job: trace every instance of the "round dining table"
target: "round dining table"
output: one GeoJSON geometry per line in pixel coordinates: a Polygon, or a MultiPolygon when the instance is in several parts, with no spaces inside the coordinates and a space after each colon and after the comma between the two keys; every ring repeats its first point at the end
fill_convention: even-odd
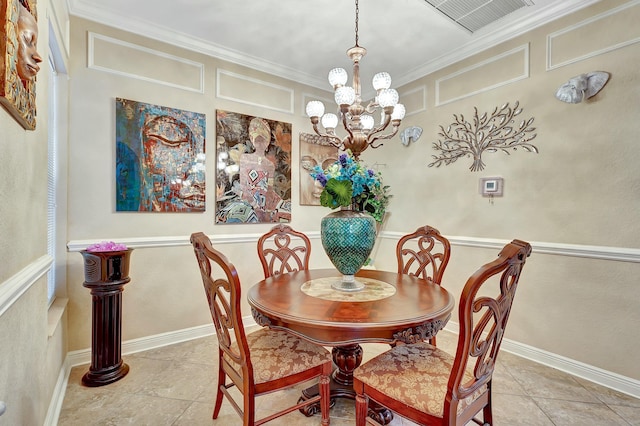
{"type": "MultiPolygon", "coordinates": [[[[337,368],[332,374],[331,392],[332,406],[337,397],[355,398],[353,387],[353,372],[362,362],[363,350],[360,343],[387,343],[394,345],[400,342],[409,344],[428,339],[433,336],[447,324],[454,306],[454,298],[446,289],[429,281],[405,274],[365,268],[356,274],[356,279],[366,284],[363,290],[351,292],[336,290],[331,285],[342,278],[341,274],[335,269],[312,269],[276,275],[259,282],[249,289],[247,299],[256,323],[263,326],[286,331],[317,344],[332,347],[333,360],[337,368]]],[[[372,406],[369,415],[382,424],[389,424],[393,415],[382,407],[372,406]]],[[[317,386],[304,390],[301,399],[307,399],[317,394],[317,386]]],[[[319,411],[319,405],[300,410],[309,417],[319,411]]]]}

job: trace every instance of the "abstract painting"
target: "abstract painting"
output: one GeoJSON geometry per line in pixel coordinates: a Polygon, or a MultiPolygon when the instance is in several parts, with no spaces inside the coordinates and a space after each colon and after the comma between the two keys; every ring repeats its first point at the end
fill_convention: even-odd
{"type": "Polygon", "coordinates": [[[291,222],[291,124],[222,110],[216,110],[216,200],[215,223],[220,224],[245,223],[268,223],[291,222]]]}
{"type": "Polygon", "coordinates": [[[0,61],[0,102],[11,115],[27,130],[34,130],[36,125],[36,92],[35,88],[36,80],[35,76],[39,69],[38,63],[43,61],[36,51],[37,43],[37,12],[35,0],[3,0],[0,4],[0,61]]]}
{"type": "Polygon", "coordinates": [[[329,138],[313,134],[304,133],[300,133],[300,205],[320,205],[320,197],[323,187],[310,176],[310,173],[315,166],[320,166],[323,170],[338,160],[338,148],[331,144],[329,138]]]}
{"type": "Polygon", "coordinates": [[[116,211],[165,212],[205,212],[205,127],[206,123],[204,114],[117,98],[116,103],[116,211]]]}

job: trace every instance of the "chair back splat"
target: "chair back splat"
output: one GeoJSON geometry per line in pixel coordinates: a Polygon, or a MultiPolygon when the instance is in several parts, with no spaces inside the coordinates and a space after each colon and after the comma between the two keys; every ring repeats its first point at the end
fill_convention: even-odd
{"type": "MultiPolygon", "coordinates": [[[[436,284],[441,285],[443,275],[449,261],[451,250],[450,242],[435,228],[426,225],[418,228],[415,232],[405,235],[399,239],[396,248],[396,252],[398,267],[398,273],[407,274],[430,281],[436,284]]],[[[436,335],[429,339],[429,343],[436,345],[436,335]]]]}
{"type": "Polygon", "coordinates": [[[218,383],[213,415],[213,419],[217,419],[225,396],[243,420],[243,426],[257,426],[281,416],[312,404],[320,404],[321,425],[329,425],[329,384],[332,367],[331,353],[324,348],[284,332],[265,328],[246,334],[242,323],[241,302],[241,283],[235,268],[222,253],[214,249],[208,237],[201,232],[191,234],[191,241],[201,274],[218,342],[218,383]],[[255,419],[255,397],[290,387],[315,378],[319,380],[320,395],[301,402],[295,402],[287,408],[259,420],[255,419]],[[242,404],[235,401],[228,389],[235,387],[243,394],[242,404]]]}
{"type": "Polygon", "coordinates": [[[309,262],[311,250],[311,243],[308,237],[303,233],[295,230],[288,225],[282,224],[278,224],[260,238],[257,245],[258,255],[262,265],[265,278],[278,274],[309,269],[309,262]]]}
{"type": "Polygon", "coordinates": [[[492,376],[521,273],[526,260],[532,250],[529,243],[519,240],[514,240],[503,247],[497,259],[482,266],[467,280],[459,300],[459,334],[455,357],[425,341],[410,345],[399,345],[359,366],[354,372],[354,389],[356,393],[356,426],[364,426],[367,415],[379,421],[374,412],[368,413],[368,401],[372,399],[402,416],[422,425],[465,425],[470,421],[484,425],[493,425],[491,400],[492,376]],[[482,421],[476,418],[482,412],[482,421]]]}
{"type": "Polygon", "coordinates": [[[419,228],[415,232],[402,236],[396,245],[396,253],[398,264],[398,273],[407,274],[421,278],[430,280],[437,284],[441,284],[442,277],[450,257],[451,248],[448,239],[441,235],[438,230],[427,225],[419,228]]]}

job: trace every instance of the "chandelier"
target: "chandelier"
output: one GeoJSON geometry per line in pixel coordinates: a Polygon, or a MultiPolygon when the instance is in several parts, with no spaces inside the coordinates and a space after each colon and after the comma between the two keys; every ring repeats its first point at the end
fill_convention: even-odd
{"type": "Polygon", "coordinates": [[[347,56],[353,61],[353,82],[352,87],[346,86],[348,75],[346,70],[342,68],[335,68],[330,71],[328,77],[329,82],[334,89],[334,98],[338,108],[338,115],[331,113],[325,113],[325,108],[322,102],[315,100],[308,103],[306,107],[306,112],[310,119],[316,134],[328,138],[331,144],[342,150],[350,149],[357,161],[359,156],[367,147],[378,148],[383,144],[375,141],[392,138],[398,131],[401,122],[405,114],[405,108],[403,104],[398,103],[399,97],[398,93],[395,89],[391,89],[391,76],[386,72],[380,72],[373,77],[373,86],[376,91],[376,96],[365,108],[362,104],[359,66],[360,60],[366,55],[366,49],[358,45],[358,17],[359,13],[358,0],[355,0],[356,17],[355,22],[355,46],[347,50],[347,56]],[[340,120],[347,133],[345,137],[341,138],[336,134],[335,129],[340,120]],[[380,122],[376,127],[373,115],[378,109],[382,113],[380,122]],[[392,128],[389,134],[380,134],[388,128],[390,123],[392,128]],[[318,124],[320,120],[325,132],[321,132],[318,124]]]}

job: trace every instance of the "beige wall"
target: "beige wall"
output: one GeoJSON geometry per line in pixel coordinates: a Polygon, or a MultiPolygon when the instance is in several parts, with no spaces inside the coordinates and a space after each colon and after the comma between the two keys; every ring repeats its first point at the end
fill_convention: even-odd
{"type": "MultiPolygon", "coordinates": [[[[602,2],[400,88],[410,112],[402,127],[419,124],[424,130],[421,140],[404,148],[396,137],[377,150],[368,150],[362,157],[368,164],[378,163],[394,193],[389,220],[376,252],[376,267],[394,270],[393,250],[397,236],[427,222],[463,243],[479,238],[506,240],[524,238],[538,247],[569,245],[578,253],[589,253],[590,246],[609,247],[617,254],[637,250],[640,177],[637,173],[640,87],[636,64],[640,58],[640,43],[624,45],[623,40],[636,38],[638,6],[555,37],[552,53],[547,51],[547,36],[626,3],[614,0],[602,2]],[[428,168],[439,126],[450,124],[455,113],[471,117],[474,105],[482,112],[519,100],[524,117],[535,117],[539,153],[486,154],[484,172],[471,173],[469,158],[437,169],[428,168]],[[558,86],[576,74],[602,69],[613,74],[609,83],[595,98],[579,105],[562,104],[552,96],[558,86]],[[502,176],[505,180],[505,196],[491,204],[477,193],[479,177],[502,176]],[[547,70],[547,54],[555,64],[577,55],[586,58],[547,70]],[[482,92],[485,87],[521,76],[526,63],[526,78],[482,92]],[[436,106],[436,92],[441,102],[473,92],[477,94],[436,106]],[[597,53],[614,42],[620,48],[597,53]],[[458,77],[451,74],[469,69],[458,77]]],[[[224,109],[293,123],[293,177],[298,176],[298,133],[312,131],[302,111],[308,97],[332,98],[328,93],[80,19],[71,19],[71,38],[60,43],[74,52],[69,61],[70,84],[68,242],[140,239],[146,242],[132,254],[131,281],[124,290],[123,337],[125,341],[201,326],[210,322],[188,236],[193,231],[203,231],[226,242],[221,247],[237,267],[246,288],[261,277],[253,237],[266,231],[270,225],[213,225],[215,111],[224,109]],[[116,213],[114,199],[115,97],[201,112],[207,114],[208,172],[207,211],[203,214],[162,214],[116,213]],[[175,56],[168,59],[146,50],[143,62],[126,60],[132,46],[126,45],[119,51],[105,43],[96,47],[92,69],[88,67],[88,32],[175,56]],[[228,80],[219,88],[223,95],[233,94],[237,101],[216,97],[216,70],[267,82],[263,89],[228,80]],[[191,73],[194,62],[204,68],[201,92],[171,86],[201,87],[191,73]],[[292,103],[280,95],[293,90],[292,103]]],[[[534,252],[525,269],[507,337],[513,341],[640,381],[632,354],[640,350],[634,324],[640,324],[638,263],[534,252]]],[[[8,411],[2,419],[10,424],[42,424],[66,350],[81,351],[90,348],[91,299],[84,286],[80,253],[68,253],[68,338],[64,319],[52,338],[47,337],[46,280],[39,279],[0,316],[0,400],[7,402],[8,411]]],[[[10,202],[0,203],[0,287],[46,255],[47,74],[38,75],[38,126],[35,132],[24,131],[7,113],[0,113],[0,193],[10,202]]],[[[457,295],[470,272],[496,255],[497,250],[456,244],[444,284],[457,295]]],[[[298,187],[293,184],[293,227],[317,235],[325,208],[298,206],[298,187]]],[[[64,38],[67,14],[39,1],[40,52],[47,46],[46,16],[55,18],[54,33],[64,38]]],[[[315,267],[330,266],[316,238],[311,262],[315,267]]]]}
{"type": "Polygon", "coordinates": [[[47,101],[49,84],[47,58],[49,39],[49,19],[69,16],[64,8],[55,10],[47,0],[38,1],[38,51],[45,60],[37,77],[36,91],[37,119],[35,131],[26,131],[4,109],[0,108],[0,188],[3,201],[0,206],[0,294],[0,399],[6,403],[7,410],[0,420],[2,424],[38,425],[44,422],[67,351],[64,320],[49,336],[47,308],[47,282],[42,274],[47,268],[47,229],[47,158],[48,118],[47,101]]]}
{"type": "MultiPolygon", "coordinates": [[[[519,238],[544,245],[569,244],[584,252],[587,246],[606,246],[621,251],[636,249],[640,229],[636,218],[640,207],[637,139],[640,123],[637,119],[639,78],[635,65],[640,57],[640,44],[635,43],[547,70],[547,54],[557,63],[577,54],[590,56],[583,36],[570,40],[584,28],[572,26],[625,2],[603,2],[472,57],[401,88],[414,112],[421,108],[422,93],[426,93],[426,110],[408,116],[402,126],[420,125],[424,130],[421,140],[408,147],[401,146],[397,137],[378,150],[369,150],[362,156],[369,164],[378,163],[394,193],[390,217],[375,258],[377,268],[394,269],[393,250],[396,236],[429,222],[451,237],[508,240],[519,238]],[[485,154],[485,171],[470,173],[471,159],[464,158],[449,166],[428,168],[439,126],[451,124],[454,113],[471,117],[475,105],[481,113],[519,100],[523,118],[535,117],[537,138],[533,141],[541,153],[485,154]],[[601,69],[613,74],[609,83],[597,97],[576,106],[555,100],[555,89],[574,75],[601,69]],[[491,175],[505,178],[505,196],[491,203],[478,194],[478,179],[491,175]],[[570,28],[567,36],[555,36],[551,52],[547,51],[547,35],[570,28]]],[[[312,130],[302,112],[308,94],[330,98],[330,94],[84,20],[73,19],[72,51],[86,52],[89,32],[190,60],[204,67],[204,91],[199,93],[109,72],[105,68],[144,75],[154,69],[153,78],[174,83],[183,69],[180,63],[163,62],[161,73],[153,65],[154,57],[145,54],[145,64],[138,67],[111,54],[109,46],[101,46],[102,57],[77,55],[72,58],[69,211],[69,241],[136,238],[151,239],[177,238],[182,242],[172,247],[139,248],[132,254],[131,283],[125,288],[123,335],[124,341],[206,324],[210,322],[194,259],[187,242],[189,233],[200,230],[215,237],[233,238],[264,233],[270,225],[214,225],[214,147],[216,109],[224,109],[294,123],[293,177],[297,176],[298,133],[312,130]],[[118,97],[200,112],[207,114],[208,202],[205,214],[114,213],[114,100],[118,97]],[[216,97],[216,70],[248,77],[293,90],[293,112],[282,112],[283,97],[264,96],[259,87],[221,79],[220,93],[233,95],[238,101],[216,97]],[[87,68],[91,62],[99,62],[103,70],[87,68]]],[[[637,301],[640,297],[636,277],[640,271],[637,263],[534,253],[527,266],[507,337],[513,341],[639,380],[635,362],[625,355],[640,350],[629,323],[640,322],[637,301]]],[[[90,295],[82,286],[81,255],[69,253],[70,349],[81,350],[90,346],[90,295]]],[[[456,245],[444,284],[457,295],[470,273],[497,254],[497,250],[456,245]]],[[[602,47],[630,37],[628,19],[639,14],[638,6],[598,21],[587,29],[602,47]]],[[[261,277],[253,241],[221,246],[238,268],[246,288],[261,277]]],[[[298,205],[298,187],[293,188],[293,227],[316,234],[325,209],[298,205]]],[[[316,239],[313,266],[329,265],[316,239]]],[[[180,81],[189,87],[200,87],[194,78],[180,81]]]]}

